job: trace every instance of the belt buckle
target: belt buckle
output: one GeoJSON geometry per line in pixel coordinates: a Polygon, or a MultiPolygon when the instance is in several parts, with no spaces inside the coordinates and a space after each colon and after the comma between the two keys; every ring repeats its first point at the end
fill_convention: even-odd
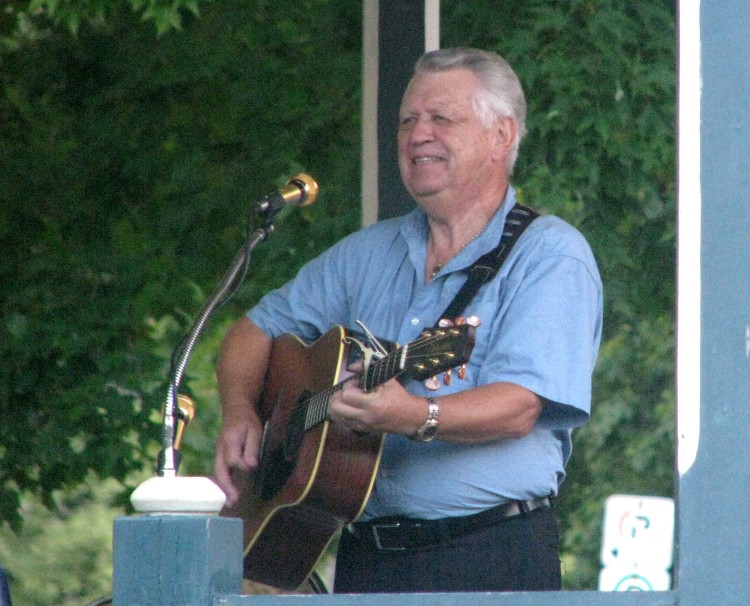
{"type": "Polygon", "coordinates": [[[401,527],[402,523],[400,522],[395,522],[391,523],[384,523],[374,524],[370,526],[375,544],[376,548],[381,551],[406,551],[406,546],[389,546],[384,544],[383,540],[385,537],[380,534],[381,529],[384,531],[401,527]]]}

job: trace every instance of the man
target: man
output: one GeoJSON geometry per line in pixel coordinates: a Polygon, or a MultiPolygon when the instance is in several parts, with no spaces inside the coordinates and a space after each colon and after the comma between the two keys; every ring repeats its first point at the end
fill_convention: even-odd
{"type": "MultiPolygon", "coordinates": [[[[422,383],[389,381],[367,394],[350,381],[331,397],[329,419],[358,431],[384,432],[387,439],[374,489],[361,518],[342,532],[337,561],[335,592],[559,590],[558,535],[550,500],[557,494],[571,450],[570,430],[586,421],[590,409],[591,383],[601,332],[602,288],[590,247],[575,229],[553,216],[542,216],[533,221],[516,243],[496,277],[480,289],[465,311],[481,320],[466,377],[431,393],[422,383]]],[[[290,332],[312,341],[336,324],[352,329],[361,320],[374,335],[404,344],[414,340],[424,328],[434,325],[466,279],[466,268],[498,244],[506,216],[517,201],[510,179],[525,125],[526,102],[518,79],[506,61],[496,54],[472,49],[444,49],[421,57],[401,103],[397,155],[403,182],[419,207],[405,217],[384,221],[351,235],[302,268],[294,281],[268,295],[230,330],[223,347],[217,371],[223,405],[223,423],[217,444],[214,476],[232,504],[239,497],[229,472],[257,467],[261,427],[253,406],[261,391],[272,338],[290,332]]]]}

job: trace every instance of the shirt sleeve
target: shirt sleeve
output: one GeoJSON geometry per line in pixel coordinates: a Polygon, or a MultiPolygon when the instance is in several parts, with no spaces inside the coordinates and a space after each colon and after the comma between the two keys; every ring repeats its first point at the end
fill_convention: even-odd
{"type": "Polygon", "coordinates": [[[509,256],[507,270],[482,299],[489,319],[487,348],[483,355],[479,383],[500,381],[518,384],[538,394],[546,403],[537,425],[547,429],[568,429],[585,423],[590,413],[592,372],[596,361],[601,334],[602,312],[602,286],[593,256],[583,237],[572,227],[551,218],[539,218],[540,223],[526,240],[518,240],[516,255],[509,256]],[[497,314],[493,315],[488,304],[495,297],[497,314]]]}
{"type": "MultiPolygon", "coordinates": [[[[389,297],[391,292],[403,290],[406,278],[393,282],[404,257],[405,246],[398,237],[400,222],[394,220],[380,222],[349,235],[301,268],[295,278],[280,288],[269,293],[248,313],[248,318],[274,338],[284,333],[291,333],[311,342],[337,324],[352,330],[357,319],[368,319],[368,314],[389,315],[389,306],[383,302],[376,304],[377,297],[389,297]]],[[[399,317],[392,322],[401,322],[399,317]]]]}
{"type": "Polygon", "coordinates": [[[292,333],[305,340],[312,341],[328,330],[334,324],[341,323],[346,316],[346,302],[343,272],[341,261],[346,256],[342,249],[347,245],[344,240],[302,267],[294,278],[283,286],[266,294],[255,307],[247,313],[248,318],[271,336],[275,338],[284,333],[292,333]]]}

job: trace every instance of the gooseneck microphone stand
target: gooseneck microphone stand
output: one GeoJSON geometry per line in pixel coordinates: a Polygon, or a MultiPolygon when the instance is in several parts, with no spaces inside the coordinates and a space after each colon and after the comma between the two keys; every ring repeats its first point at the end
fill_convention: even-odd
{"type": "MultiPolygon", "coordinates": [[[[176,425],[180,415],[177,404],[177,396],[187,362],[199,337],[213,313],[234,296],[244,281],[248,271],[252,250],[274,232],[274,227],[271,221],[278,209],[268,208],[262,215],[263,225],[248,233],[244,246],[240,248],[218,286],[199,312],[189,331],[173,352],[163,420],[162,449],[159,456],[157,470],[158,475],[164,477],[173,477],[177,474],[180,460],[179,451],[175,447],[176,425]]],[[[252,220],[252,215],[248,221],[248,228],[252,220]]]]}
{"type": "Polygon", "coordinates": [[[170,367],[169,382],[164,410],[162,446],[157,463],[157,472],[160,477],[175,478],[180,464],[179,443],[176,443],[178,421],[184,427],[191,418],[178,408],[178,391],[188,360],[203,329],[213,313],[236,294],[247,276],[252,250],[274,232],[273,217],[283,208],[290,206],[307,206],[313,203],[318,195],[318,184],[310,175],[299,173],[291,178],[282,188],[258,200],[251,208],[248,214],[245,243],[235,256],[231,265],[214,292],[204,304],[190,330],[174,350],[170,367]]]}
{"type": "Polygon", "coordinates": [[[181,412],[178,406],[178,392],[189,357],[201,333],[212,314],[236,294],[247,275],[252,251],[274,231],[273,218],[282,209],[288,206],[306,206],[314,202],[318,193],[318,184],[310,175],[299,173],[291,178],[282,188],[258,200],[251,208],[248,214],[245,244],[236,255],[231,265],[215,291],[203,306],[189,331],[175,349],[172,356],[169,381],[163,416],[162,448],[158,456],[157,471],[159,477],[168,478],[176,477],[180,462],[179,445],[176,441],[177,434],[176,430],[178,421],[184,425],[189,421],[189,417],[181,412]]]}

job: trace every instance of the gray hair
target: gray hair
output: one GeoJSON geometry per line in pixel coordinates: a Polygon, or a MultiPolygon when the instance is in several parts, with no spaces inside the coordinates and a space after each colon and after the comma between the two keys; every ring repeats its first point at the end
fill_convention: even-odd
{"type": "Polygon", "coordinates": [[[498,118],[512,118],[517,126],[517,135],[508,159],[508,174],[512,173],[518,154],[518,149],[522,140],[526,133],[526,101],[520,81],[508,62],[498,54],[477,49],[459,47],[436,50],[426,53],[417,62],[414,69],[415,74],[446,71],[453,69],[467,69],[475,73],[480,78],[481,86],[473,100],[473,108],[481,124],[488,129],[498,118]]]}

